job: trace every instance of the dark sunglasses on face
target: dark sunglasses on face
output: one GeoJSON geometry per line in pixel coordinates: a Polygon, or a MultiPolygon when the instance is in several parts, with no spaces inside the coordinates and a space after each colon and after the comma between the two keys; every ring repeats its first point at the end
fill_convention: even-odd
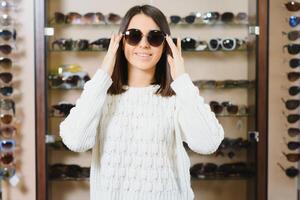
{"type": "Polygon", "coordinates": [[[300,22],[300,17],[294,16],[290,16],[289,21],[289,25],[292,27],[296,27],[300,22]]]}
{"type": "Polygon", "coordinates": [[[300,44],[286,44],[288,45],[284,45],[283,48],[283,49],[287,48],[289,54],[290,54],[294,55],[299,53],[300,51],[300,44]]]}
{"type": "Polygon", "coordinates": [[[299,66],[300,66],[300,59],[294,58],[292,58],[291,60],[290,58],[289,65],[291,68],[296,68],[299,66]]]}
{"type": "Polygon", "coordinates": [[[292,1],[288,2],[284,4],[287,10],[292,11],[290,12],[295,12],[300,10],[300,3],[295,1],[292,1]]]}
{"type": "Polygon", "coordinates": [[[293,96],[297,95],[300,91],[300,87],[296,86],[291,86],[288,91],[291,96],[293,96]]]}
{"type": "Polygon", "coordinates": [[[0,129],[0,133],[1,137],[8,139],[13,137],[16,133],[16,128],[14,126],[8,125],[1,125],[0,129]]]}
{"type": "MultiPolygon", "coordinates": [[[[150,30],[146,36],[148,42],[151,46],[155,47],[159,47],[165,40],[165,38],[166,34],[159,30],[150,30]]],[[[130,45],[135,46],[139,44],[139,43],[142,39],[144,35],[139,29],[130,29],[126,31],[123,34],[125,38],[125,41],[130,45]]]]}
{"type": "Polygon", "coordinates": [[[288,177],[293,178],[297,176],[298,176],[299,172],[299,170],[297,168],[293,167],[294,166],[285,169],[280,163],[277,163],[279,167],[283,170],[288,177]]]}
{"type": "Polygon", "coordinates": [[[282,152],[285,157],[286,155],[287,160],[291,162],[298,162],[300,159],[300,154],[298,153],[288,153],[288,154],[284,152],[282,152]]]}
{"type": "Polygon", "coordinates": [[[3,69],[8,69],[12,67],[12,60],[9,58],[0,57],[0,67],[5,68],[3,69]]]}
{"type": "Polygon", "coordinates": [[[285,105],[288,110],[292,110],[298,108],[300,104],[300,100],[296,99],[290,99],[286,101],[282,98],[282,100],[285,104],[285,105]]]}

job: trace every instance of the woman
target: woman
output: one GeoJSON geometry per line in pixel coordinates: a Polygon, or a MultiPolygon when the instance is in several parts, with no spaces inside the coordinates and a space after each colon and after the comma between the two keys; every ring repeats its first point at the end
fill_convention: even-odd
{"type": "Polygon", "coordinates": [[[186,142],[193,151],[203,154],[213,153],[218,147],[224,136],[223,129],[208,106],[200,95],[198,90],[193,84],[189,76],[185,71],[183,59],[181,53],[180,39],[177,40],[177,46],[173,43],[166,18],[161,11],[150,5],[132,7],[123,18],[118,35],[113,35],[106,55],[101,66],[90,81],[85,84],[83,92],[68,116],[60,125],[60,134],[65,145],[70,149],[77,152],[82,152],[92,148],[92,158],[90,179],[91,195],[91,200],[139,199],[160,200],[186,200],[195,199],[191,188],[189,170],[190,162],[181,142],[186,142]]]}

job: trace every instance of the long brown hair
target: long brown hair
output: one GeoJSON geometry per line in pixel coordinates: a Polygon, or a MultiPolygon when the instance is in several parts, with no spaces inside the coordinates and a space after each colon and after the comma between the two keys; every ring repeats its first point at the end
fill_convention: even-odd
{"type": "MultiPolygon", "coordinates": [[[[121,33],[125,32],[133,16],[142,13],[149,17],[151,17],[155,23],[159,26],[160,30],[169,35],[170,35],[170,29],[166,18],[164,14],[157,8],[153,6],[149,5],[144,5],[140,6],[135,6],[129,9],[123,18],[119,30],[121,33]]],[[[160,59],[157,64],[154,75],[154,82],[151,84],[157,84],[160,86],[156,92],[156,94],[160,94],[162,96],[171,96],[175,94],[170,85],[173,80],[170,71],[170,67],[167,61],[167,53],[171,51],[165,41],[163,52],[160,59]]],[[[108,91],[109,94],[120,94],[126,91],[123,87],[124,85],[128,85],[128,64],[123,49],[123,43],[121,39],[119,47],[116,53],[116,59],[113,73],[112,74],[112,80],[113,82],[108,91]]]]}

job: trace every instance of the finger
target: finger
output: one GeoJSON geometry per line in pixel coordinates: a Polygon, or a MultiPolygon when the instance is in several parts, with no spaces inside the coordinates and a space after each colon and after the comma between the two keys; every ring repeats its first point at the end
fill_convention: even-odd
{"type": "Polygon", "coordinates": [[[177,46],[179,53],[180,56],[182,56],[181,42],[181,40],[179,36],[177,39],[177,46]]]}
{"type": "Polygon", "coordinates": [[[173,41],[169,35],[168,36],[167,34],[166,39],[172,52],[173,57],[176,56],[178,56],[178,50],[173,41]]]}
{"type": "Polygon", "coordinates": [[[114,43],[114,36],[115,38],[114,34],[112,34],[110,40],[109,46],[108,49],[111,49],[113,47],[114,43]]]}
{"type": "Polygon", "coordinates": [[[121,40],[123,36],[120,32],[119,34],[115,36],[115,39],[114,44],[115,42],[114,47],[114,51],[116,52],[119,46],[121,40]]]}
{"type": "Polygon", "coordinates": [[[174,66],[174,59],[169,55],[168,54],[167,59],[169,64],[172,69],[174,66]]]}

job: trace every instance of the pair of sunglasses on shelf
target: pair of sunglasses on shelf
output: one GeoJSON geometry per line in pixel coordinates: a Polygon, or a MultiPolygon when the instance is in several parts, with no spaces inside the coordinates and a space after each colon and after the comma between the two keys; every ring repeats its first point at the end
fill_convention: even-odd
{"type": "Polygon", "coordinates": [[[84,83],[90,80],[90,79],[89,75],[84,75],[83,77],[75,74],[73,75],[66,76],[60,75],[49,75],[48,80],[49,78],[50,87],[54,88],[67,87],[75,88],[82,87],[84,83]]]}
{"type": "Polygon", "coordinates": [[[300,172],[299,169],[295,168],[294,166],[286,168],[285,168],[279,163],[276,164],[285,172],[286,176],[291,177],[289,178],[294,178],[298,176],[299,172],[300,172]]]}
{"type": "Polygon", "coordinates": [[[291,141],[287,142],[287,140],[284,136],[283,139],[289,150],[295,150],[299,148],[300,148],[300,142],[296,141],[291,141]]]}
{"type": "Polygon", "coordinates": [[[57,163],[50,166],[49,167],[49,175],[50,179],[58,179],[77,178],[89,178],[90,170],[90,168],[88,167],[82,167],[78,165],[72,164],[69,165],[57,163]]]}
{"type": "Polygon", "coordinates": [[[300,21],[300,17],[296,16],[290,16],[289,19],[289,23],[290,27],[295,27],[299,25],[300,21]]]}
{"type": "Polygon", "coordinates": [[[288,91],[289,95],[294,96],[300,93],[300,87],[296,86],[293,86],[289,87],[288,91]]]}
{"type": "Polygon", "coordinates": [[[287,35],[287,38],[291,41],[295,41],[300,38],[300,31],[294,30],[289,32],[288,33],[283,31],[282,32],[283,35],[287,35]]]}
{"type": "Polygon", "coordinates": [[[13,152],[4,152],[6,153],[1,153],[0,158],[0,163],[5,166],[8,166],[13,164],[15,160],[15,158],[13,152]]]}
{"type": "Polygon", "coordinates": [[[284,4],[287,10],[293,12],[299,11],[300,9],[300,3],[295,1],[290,1],[288,2],[287,2],[284,4]]]}
{"type": "Polygon", "coordinates": [[[16,143],[15,140],[11,139],[5,139],[3,140],[4,139],[0,140],[0,152],[10,152],[14,151],[16,147],[16,143]]]}
{"type": "Polygon", "coordinates": [[[219,147],[215,153],[216,156],[220,156],[224,157],[226,152],[226,155],[231,159],[236,156],[236,152],[242,149],[245,149],[249,147],[250,146],[250,142],[241,138],[234,138],[236,139],[228,138],[224,138],[219,147]]]}
{"type": "Polygon", "coordinates": [[[197,87],[202,88],[210,89],[211,88],[247,88],[253,86],[253,81],[247,80],[224,80],[220,81],[214,80],[196,80],[198,81],[193,81],[193,82],[197,87]]]}
{"type": "Polygon", "coordinates": [[[190,168],[190,172],[191,176],[198,178],[206,178],[212,177],[210,178],[217,177],[249,177],[253,175],[253,171],[246,163],[242,162],[236,162],[232,163],[226,163],[219,165],[218,165],[214,163],[198,163],[194,165],[190,168]]]}
{"type": "Polygon", "coordinates": [[[300,44],[288,44],[283,46],[283,50],[285,50],[286,47],[287,49],[289,54],[294,55],[299,53],[300,51],[300,44]]]}
{"type": "Polygon", "coordinates": [[[299,114],[290,114],[286,115],[283,111],[283,113],[286,117],[288,123],[296,123],[298,120],[299,122],[300,116],[299,114]]]}
{"type": "Polygon", "coordinates": [[[170,18],[170,22],[174,24],[177,24],[181,22],[189,24],[198,23],[196,22],[200,21],[200,23],[205,23],[209,24],[210,23],[214,23],[220,20],[221,21],[224,23],[228,23],[236,21],[237,22],[247,21],[248,15],[244,12],[240,12],[235,15],[234,13],[230,12],[225,12],[221,14],[218,12],[207,12],[203,13],[197,12],[195,12],[191,14],[184,17],[178,16],[180,15],[171,15],[170,18]]]}
{"type": "Polygon", "coordinates": [[[52,42],[52,49],[55,50],[81,50],[79,51],[88,50],[95,50],[99,49],[103,50],[107,50],[110,42],[110,39],[108,38],[100,38],[90,43],[89,40],[85,39],[74,40],[72,39],[66,39],[62,38],[52,42]]]}
{"type": "Polygon", "coordinates": [[[6,41],[9,41],[11,39],[16,40],[17,34],[15,29],[11,30],[6,29],[2,29],[1,31],[0,29],[0,38],[6,41]]]}
{"type": "Polygon", "coordinates": [[[55,12],[54,15],[54,19],[53,19],[49,21],[51,22],[54,20],[55,23],[58,24],[92,24],[111,23],[119,23],[122,18],[117,14],[113,13],[109,13],[106,18],[101,12],[90,12],[82,15],[77,12],[70,12],[66,14],[64,14],[60,12],[55,12]]]}
{"type": "Polygon", "coordinates": [[[62,102],[59,103],[51,106],[52,110],[51,108],[51,114],[54,116],[68,116],[70,112],[70,111],[74,106],[75,108],[75,104],[68,103],[62,102]]]}
{"type": "Polygon", "coordinates": [[[282,98],[282,100],[285,105],[285,107],[289,110],[293,110],[298,108],[300,104],[300,100],[298,99],[290,99],[286,100],[282,98]]]}
{"type": "Polygon", "coordinates": [[[300,153],[288,153],[282,152],[282,153],[286,158],[289,162],[296,162],[300,161],[300,153]]]}
{"type": "Polygon", "coordinates": [[[293,82],[297,81],[300,77],[300,72],[298,72],[292,71],[294,72],[289,72],[287,73],[287,77],[289,81],[293,82]]]}
{"type": "Polygon", "coordinates": [[[235,114],[233,115],[240,114],[247,114],[249,112],[247,107],[245,106],[232,104],[231,102],[227,101],[222,102],[220,103],[216,101],[210,101],[209,104],[212,111],[213,112],[216,114],[235,114]],[[227,112],[224,112],[225,111],[227,112]]]}

